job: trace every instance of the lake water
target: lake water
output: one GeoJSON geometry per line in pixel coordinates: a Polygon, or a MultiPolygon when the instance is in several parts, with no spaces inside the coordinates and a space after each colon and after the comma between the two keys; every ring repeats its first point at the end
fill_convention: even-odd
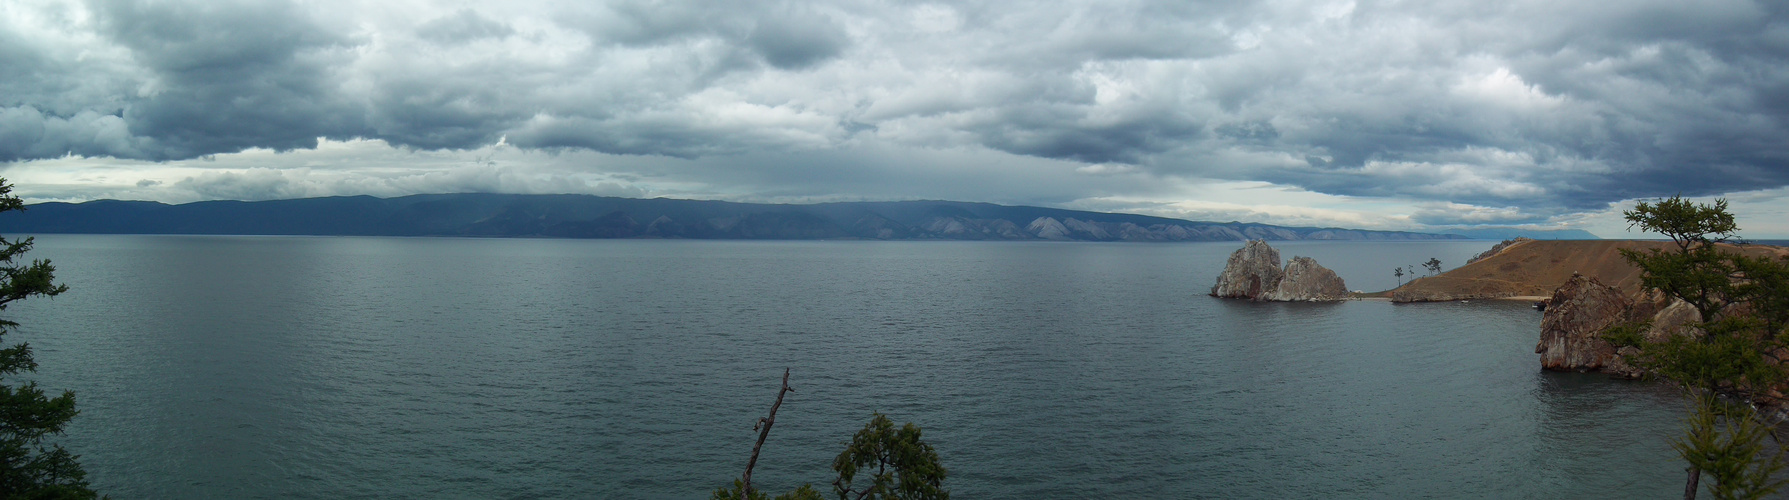
{"type": "MultiPolygon", "coordinates": [[[[831,459],[876,410],[921,427],[951,473],[946,483],[958,498],[1323,498],[1344,497],[1661,498],[1681,492],[1682,469],[1666,441],[1679,429],[1680,398],[1664,385],[1541,372],[1534,352],[1540,315],[1521,303],[1489,301],[1406,305],[1367,301],[1332,304],[1260,304],[1205,296],[1235,243],[1159,244],[941,242],[799,242],[44,235],[30,256],[52,259],[70,293],[16,304],[6,312],[24,325],[6,339],[33,344],[47,388],[75,390],[81,412],[61,441],[81,455],[95,487],[118,498],[701,498],[740,475],[756,437],[751,424],[769,409],[785,366],[792,386],[755,472],[756,484],[780,492],[805,482],[829,489],[831,459]]],[[[1451,269],[1493,242],[1277,243],[1283,254],[1314,256],[1360,290],[1393,287],[1392,268],[1437,257],[1451,269]]]]}

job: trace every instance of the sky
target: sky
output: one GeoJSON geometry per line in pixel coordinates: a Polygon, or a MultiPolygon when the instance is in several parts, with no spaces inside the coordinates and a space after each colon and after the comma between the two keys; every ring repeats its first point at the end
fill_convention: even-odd
{"type": "Polygon", "coordinates": [[[1789,1],[1566,0],[1058,2],[750,1],[114,1],[0,0],[0,172],[27,201],[268,199],[459,192],[563,193],[772,202],[944,199],[1148,214],[1199,220],[1422,231],[1485,225],[1588,230],[1603,237],[1633,237],[1620,213],[1639,200],[1680,194],[1704,201],[1727,198],[1747,238],[1789,238],[1789,1]]]}

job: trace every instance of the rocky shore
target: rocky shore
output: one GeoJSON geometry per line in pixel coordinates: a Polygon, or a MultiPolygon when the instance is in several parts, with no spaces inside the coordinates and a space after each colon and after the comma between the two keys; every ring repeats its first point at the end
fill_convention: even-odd
{"type": "MultiPolygon", "coordinates": [[[[1527,297],[1539,297],[1544,310],[1537,348],[1543,370],[1599,372],[1626,378],[1639,378],[1643,373],[1626,361],[1639,352],[1633,347],[1618,348],[1601,336],[1608,327],[1644,321],[1648,324],[1639,334],[1649,341],[1659,341],[1673,335],[1699,335],[1692,325],[1701,321],[1691,305],[1642,288],[1640,271],[1621,256],[1620,249],[1647,251],[1670,244],[1662,241],[1539,241],[1520,239],[1502,242],[1463,266],[1436,276],[1421,278],[1384,294],[1395,302],[1420,302],[1527,297]]],[[[1779,257],[1789,255],[1789,248],[1759,245],[1726,245],[1729,250],[1749,255],[1779,257]]]]}
{"type": "Polygon", "coordinates": [[[1656,342],[1673,335],[1697,335],[1691,325],[1700,321],[1698,312],[1686,302],[1654,293],[1630,293],[1602,283],[1594,277],[1575,274],[1550,297],[1542,321],[1540,339],[1535,352],[1541,355],[1542,369],[1558,371],[1598,371],[1625,378],[1638,378],[1644,374],[1625,360],[1639,352],[1634,346],[1617,348],[1601,335],[1609,327],[1640,321],[1649,322],[1641,334],[1647,341],[1656,342]]]}

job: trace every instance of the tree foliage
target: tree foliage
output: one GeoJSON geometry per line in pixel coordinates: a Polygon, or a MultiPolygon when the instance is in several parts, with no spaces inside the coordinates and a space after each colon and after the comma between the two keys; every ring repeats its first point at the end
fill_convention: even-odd
{"type": "Polygon", "coordinates": [[[1765,439],[1770,436],[1771,427],[1760,420],[1751,406],[1704,392],[1696,396],[1690,416],[1686,420],[1686,435],[1674,441],[1673,446],[1693,468],[1714,479],[1709,486],[1710,493],[1717,499],[1759,499],[1769,497],[1785,484],[1785,480],[1772,478],[1774,474],[1784,468],[1783,456],[1779,451],[1767,448],[1765,439]]]}
{"type": "MultiPolygon", "coordinates": [[[[832,468],[838,474],[832,485],[840,500],[890,499],[913,500],[948,500],[949,494],[942,486],[946,473],[933,447],[921,439],[922,430],[910,422],[897,429],[885,415],[873,412],[871,421],[846,444],[846,449],[835,458],[832,468]],[[860,474],[868,476],[866,481],[859,482],[860,474]]],[[[822,496],[808,484],[772,499],[751,484],[752,470],[786,392],[793,392],[788,383],[789,372],[785,370],[781,388],[768,416],[759,420],[759,439],[741,479],[735,480],[732,487],[716,489],[711,495],[711,500],[820,500],[822,496]]]]}
{"type": "MultiPolygon", "coordinates": [[[[59,445],[45,442],[46,438],[63,432],[68,422],[78,414],[73,391],[66,391],[52,399],[33,380],[16,385],[5,383],[5,378],[35,371],[37,367],[29,345],[23,342],[0,348],[0,498],[67,499],[93,498],[97,495],[90,488],[77,458],[59,445]]],[[[54,283],[54,268],[47,259],[24,262],[23,255],[33,247],[33,238],[12,240],[0,236],[0,311],[13,302],[34,297],[52,297],[66,291],[67,286],[54,283]]],[[[10,194],[13,188],[0,178],[0,212],[24,209],[22,200],[10,194]]],[[[0,317],[0,337],[10,332],[18,323],[0,317]]]]}
{"type": "Polygon", "coordinates": [[[1733,237],[1738,228],[1723,199],[1709,206],[1674,197],[1653,203],[1641,202],[1624,214],[1631,227],[1671,237],[1671,247],[1641,251],[1622,249],[1623,257],[1642,271],[1642,286],[1688,303],[1699,312],[1698,336],[1672,336],[1650,343],[1637,333],[1646,325],[1625,325],[1605,332],[1603,337],[1618,345],[1636,345],[1643,348],[1633,361],[1653,373],[1681,384],[1697,400],[1687,421],[1686,435],[1673,443],[1689,466],[1685,498],[1695,497],[1699,478],[1706,473],[1711,479],[1708,490],[1718,498],[1759,498],[1773,493],[1784,484],[1770,476],[1784,468],[1781,448],[1767,449],[1764,438],[1773,437],[1747,400],[1777,388],[1789,374],[1774,353],[1784,348],[1785,325],[1789,325],[1789,260],[1745,256],[1716,245],[1733,237]]]}
{"type": "Polygon", "coordinates": [[[1427,270],[1430,275],[1435,275],[1440,274],[1442,266],[1442,262],[1433,257],[1423,264],[1423,267],[1427,270]]]}
{"type": "Polygon", "coordinates": [[[715,491],[711,496],[711,500],[824,500],[823,496],[810,485],[804,485],[790,492],[771,498],[760,490],[753,488],[748,493],[742,480],[735,480],[732,488],[722,488],[715,491]]]}
{"type": "Polygon", "coordinates": [[[857,433],[847,447],[834,461],[833,469],[838,472],[838,479],[833,482],[835,492],[841,500],[857,500],[862,499],[947,500],[950,493],[941,486],[947,472],[939,463],[939,458],[932,446],[921,439],[921,429],[910,422],[897,429],[887,417],[875,412],[870,423],[857,433]],[[857,483],[860,472],[869,475],[867,484],[857,483]]]}
{"type": "Polygon", "coordinates": [[[1695,203],[1678,196],[1650,203],[1644,201],[1637,203],[1633,210],[1624,211],[1624,219],[1630,223],[1629,230],[1636,227],[1670,237],[1679,249],[1679,253],[1688,252],[1692,246],[1702,246],[1730,239],[1738,230],[1734,216],[1727,211],[1728,202],[1721,198],[1712,205],[1695,203]]]}
{"type": "MultiPolygon", "coordinates": [[[[897,429],[885,415],[873,413],[872,420],[847,443],[845,449],[835,459],[832,467],[838,476],[832,483],[834,492],[840,500],[948,500],[950,492],[942,486],[947,473],[933,447],[922,440],[922,429],[909,422],[897,429]]],[[[748,489],[742,480],[735,480],[732,487],[718,489],[710,496],[711,500],[818,500],[824,498],[808,484],[772,499],[756,488],[748,489]]]]}

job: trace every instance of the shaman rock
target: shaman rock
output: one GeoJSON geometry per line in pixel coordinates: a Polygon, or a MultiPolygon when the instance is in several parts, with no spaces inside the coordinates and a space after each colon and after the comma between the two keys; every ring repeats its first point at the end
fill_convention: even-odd
{"type": "Polygon", "coordinates": [[[1347,297],[1348,291],[1343,281],[1335,272],[1320,265],[1313,258],[1298,256],[1289,260],[1277,285],[1259,300],[1272,301],[1316,301],[1341,300],[1347,297]]]}
{"type": "Polygon", "coordinates": [[[1306,257],[1294,257],[1285,268],[1281,269],[1279,252],[1261,240],[1251,240],[1231,255],[1213,287],[1209,295],[1225,298],[1239,298],[1260,301],[1325,301],[1346,299],[1347,289],[1344,283],[1333,271],[1321,266],[1313,259],[1306,257]]]}

